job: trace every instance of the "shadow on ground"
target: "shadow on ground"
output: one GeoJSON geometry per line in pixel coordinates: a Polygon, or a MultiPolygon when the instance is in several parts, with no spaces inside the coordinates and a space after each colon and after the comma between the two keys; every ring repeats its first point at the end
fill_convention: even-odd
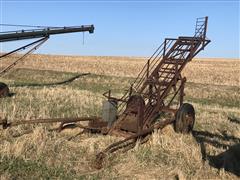
{"type": "Polygon", "coordinates": [[[240,124],[240,119],[235,117],[228,117],[228,120],[233,123],[240,124]]]}
{"type": "Polygon", "coordinates": [[[50,83],[33,83],[19,84],[11,85],[11,87],[36,87],[51,86],[61,85],[65,84],[70,83],[79,78],[87,75],[90,75],[90,73],[86,73],[82,74],[79,74],[69,79],[63,81],[50,83]]]}
{"type": "Polygon", "coordinates": [[[200,144],[203,162],[208,161],[210,166],[211,166],[218,169],[223,169],[238,176],[240,176],[240,139],[235,137],[231,135],[226,134],[226,132],[221,132],[222,135],[216,134],[211,133],[206,131],[193,131],[193,135],[197,142],[200,144]],[[213,156],[207,153],[205,144],[209,144],[217,148],[222,148],[227,150],[215,156],[213,156]]]}

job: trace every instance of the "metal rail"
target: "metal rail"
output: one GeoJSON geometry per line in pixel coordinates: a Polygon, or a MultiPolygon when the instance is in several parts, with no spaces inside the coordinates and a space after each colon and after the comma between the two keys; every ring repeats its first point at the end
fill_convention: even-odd
{"type": "Polygon", "coordinates": [[[5,129],[10,127],[17,126],[27,124],[31,124],[48,123],[59,123],[59,122],[64,124],[68,123],[72,123],[86,121],[93,121],[97,119],[99,119],[99,117],[95,117],[95,116],[93,117],[82,117],[64,118],[51,118],[45,119],[23,120],[18,120],[10,122],[9,123],[7,119],[0,119],[0,126],[2,126],[4,130],[5,129]]]}

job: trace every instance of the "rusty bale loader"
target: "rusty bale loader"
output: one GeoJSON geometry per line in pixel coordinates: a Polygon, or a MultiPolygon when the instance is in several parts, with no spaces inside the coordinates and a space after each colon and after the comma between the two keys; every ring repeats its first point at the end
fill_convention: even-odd
{"type": "MultiPolygon", "coordinates": [[[[184,89],[186,81],[186,77],[182,77],[181,73],[185,66],[201,51],[211,42],[206,37],[208,17],[197,18],[195,29],[195,33],[193,37],[185,36],[181,36],[177,38],[166,38],[162,44],[157,49],[153,55],[149,59],[135,80],[131,85],[128,91],[119,99],[111,96],[111,91],[104,94],[110,104],[117,106],[118,112],[115,116],[116,118],[114,122],[111,118],[107,119],[112,125],[109,129],[108,134],[120,135],[126,137],[126,139],[111,145],[97,155],[98,167],[101,167],[102,160],[107,154],[123,148],[134,147],[138,139],[140,144],[145,142],[148,138],[148,134],[152,133],[155,129],[160,129],[169,124],[173,124],[176,132],[181,133],[190,133],[193,128],[195,120],[195,114],[194,107],[188,103],[184,103],[184,89]],[[168,114],[167,119],[164,115],[168,114]],[[159,120],[161,116],[165,117],[159,120]]],[[[108,114],[113,114],[110,110],[108,114]]]]}
{"type": "MultiPolygon", "coordinates": [[[[89,126],[81,126],[90,132],[121,136],[125,137],[125,139],[110,145],[96,156],[96,167],[101,168],[104,157],[108,154],[121,149],[125,151],[135,146],[137,142],[141,144],[145,142],[149,139],[149,135],[155,130],[164,128],[167,124],[173,124],[176,132],[181,133],[190,133],[193,128],[195,120],[195,112],[193,106],[188,103],[184,103],[184,89],[186,81],[186,77],[182,77],[181,73],[185,66],[201,51],[211,42],[206,37],[208,17],[197,18],[194,36],[181,36],[177,38],[166,38],[162,44],[157,49],[153,55],[149,59],[135,80],[131,85],[126,93],[120,98],[113,97],[110,90],[103,95],[108,99],[103,104],[103,114],[102,118],[92,118],[88,125],[89,126]]],[[[7,119],[1,124],[6,127],[7,119]]],[[[62,128],[64,124],[63,120],[60,127],[62,128]]]]}

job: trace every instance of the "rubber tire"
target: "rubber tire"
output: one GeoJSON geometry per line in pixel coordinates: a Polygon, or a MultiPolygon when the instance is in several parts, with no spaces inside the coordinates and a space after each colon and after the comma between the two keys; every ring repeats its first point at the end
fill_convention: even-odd
{"type": "Polygon", "coordinates": [[[8,86],[4,83],[0,82],[0,98],[9,96],[10,91],[9,90],[8,86]]]}
{"type": "Polygon", "coordinates": [[[180,133],[187,134],[192,132],[194,126],[195,120],[195,112],[194,108],[191,104],[187,103],[184,103],[179,109],[176,114],[175,119],[174,126],[175,132],[180,133]]]}

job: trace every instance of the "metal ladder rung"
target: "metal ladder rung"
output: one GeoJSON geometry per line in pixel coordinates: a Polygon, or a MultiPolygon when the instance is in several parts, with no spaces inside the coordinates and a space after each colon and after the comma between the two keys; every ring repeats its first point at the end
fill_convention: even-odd
{"type": "Polygon", "coordinates": [[[206,23],[205,22],[205,20],[197,20],[197,23],[202,22],[206,23]]]}
{"type": "Polygon", "coordinates": [[[178,64],[176,63],[181,64],[183,64],[185,60],[181,60],[176,59],[172,60],[167,60],[166,62],[166,59],[164,63],[167,64],[178,64]]]}
{"type": "Polygon", "coordinates": [[[194,45],[198,43],[198,41],[184,41],[186,42],[182,41],[177,44],[182,45],[191,46],[193,44],[194,45]]]}
{"type": "Polygon", "coordinates": [[[169,70],[165,71],[167,70],[161,70],[161,69],[157,72],[162,73],[166,73],[175,74],[175,70],[171,70],[167,71],[169,70]]]}
{"type": "Polygon", "coordinates": [[[168,86],[169,84],[170,83],[166,81],[162,81],[158,83],[160,86],[168,86]]]}
{"type": "Polygon", "coordinates": [[[175,72],[175,69],[173,68],[166,68],[162,67],[161,69],[166,70],[174,70],[175,72]]]}
{"type": "Polygon", "coordinates": [[[176,50],[178,51],[182,51],[185,52],[183,51],[188,52],[186,51],[191,51],[191,49],[185,49],[177,48],[173,50],[176,51],[176,50]]]}

